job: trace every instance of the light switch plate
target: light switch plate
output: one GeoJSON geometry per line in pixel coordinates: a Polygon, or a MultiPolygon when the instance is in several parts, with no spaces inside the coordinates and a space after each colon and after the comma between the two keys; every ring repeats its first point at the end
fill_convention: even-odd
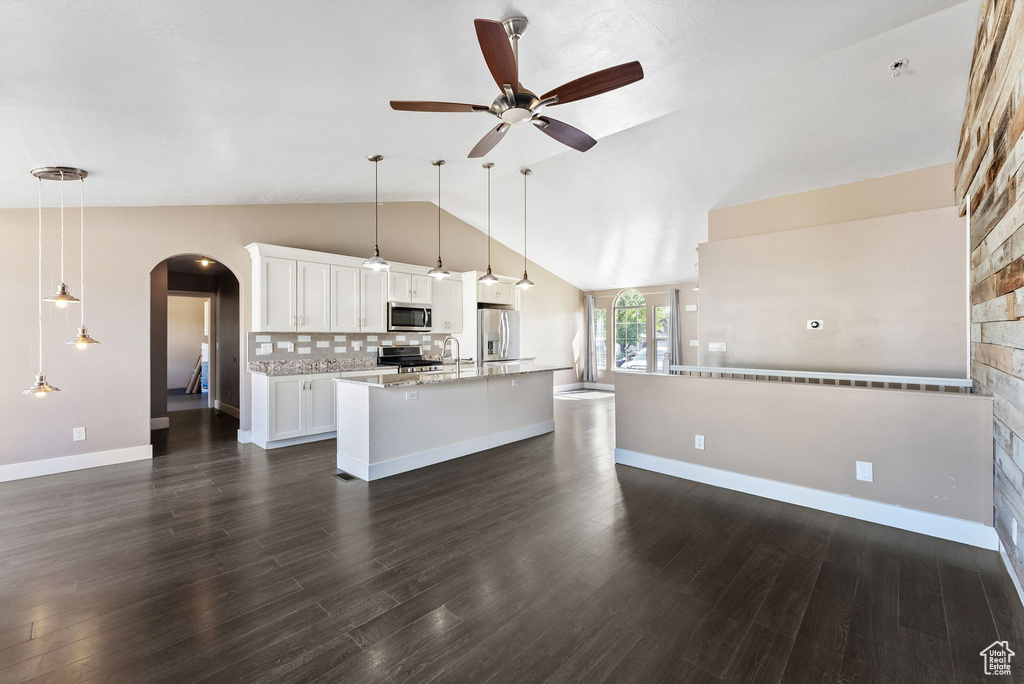
{"type": "Polygon", "coordinates": [[[873,482],[873,464],[870,462],[856,461],[856,476],[857,480],[869,482],[873,482]]]}
{"type": "Polygon", "coordinates": [[[695,440],[694,445],[696,450],[704,450],[704,435],[695,435],[695,440]]]}
{"type": "Polygon", "coordinates": [[[708,352],[727,352],[727,344],[724,342],[709,342],[708,347],[708,352]]]}
{"type": "Polygon", "coordinates": [[[823,329],[823,320],[819,319],[809,319],[807,322],[807,330],[819,330],[823,329]]]}
{"type": "Polygon", "coordinates": [[[273,345],[270,341],[265,343],[261,343],[260,350],[261,354],[269,354],[273,353],[273,345]]]}
{"type": "Polygon", "coordinates": [[[77,427],[73,429],[73,441],[82,441],[86,440],[86,427],[77,427]]]}

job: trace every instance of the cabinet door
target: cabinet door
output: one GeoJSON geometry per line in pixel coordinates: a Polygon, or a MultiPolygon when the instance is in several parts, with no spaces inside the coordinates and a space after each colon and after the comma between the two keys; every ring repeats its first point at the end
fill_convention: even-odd
{"type": "Polygon", "coordinates": [[[431,284],[434,279],[429,276],[423,275],[412,275],[410,280],[411,284],[411,289],[409,302],[417,304],[431,304],[432,298],[432,293],[431,284]]]}
{"type": "Polygon", "coordinates": [[[503,304],[514,304],[514,284],[503,282],[499,282],[494,285],[496,297],[499,302],[503,304]]]}
{"type": "Polygon", "coordinates": [[[304,388],[306,381],[303,376],[270,377],[269,406],[269,422],[268,439],[271,441],[302,436],[305,429],[303,417],[304,411],[304,388]]]}
{"type": "Polygon", "coordinates": [[[412,303],[412,278],[411,274],[396,272],[389,272],[388,277],[391,297],[392,301],[403,303],[412,303]]]}
{"type": "Polygon", "coordinates": [[[297,330],[309,332],[327,332],[330,328],[330,268],[327,264],[299,261],[297,265],[297,279],[296,298],[298,314],[297,330]]]}
{"type": "Polygon", "coordinates": [[[331,266],[331,330],[335,332],[356,332],[360,330],[360,274],[362,270],[354,267],[338,266],[331,266]]]}
{"type": "Polygon", "coordinates": [[[387,272],[362,269],[360,273],[360,306],[361,332],[386,332],[387,322],[388,284],[389,278],[387,272]]]}
{"type": "Polygon", "coordinates": [[[310,376],[307,380],[306,401],[306,427],[305,434],[317,434],[336,431],[335,392],[333,378],[339,376],[333,374],[310,376]]]}
{"type": "Polygon", "coordinates": [[[499,300],[496,299],[496,292],[497,284],[480,283],[478,280],[477,285],[477,297],[479,302],[491,303],[495,303],[499,300]]]}
{"type": "Polygon", "coordinates": [[[260,331],[296,331],[296,261],[274,257],[261,257],[261,312],[260,331]]]}
{"type": "Polygon", "coordinates": [[[435,333],[444,333],[448,332],[447,321],[449,320],[448,307],[449,280],[435,280],[432,284],[432,324],[431,331],[435,333]]]}
{"type": "Polygon", "coordinates": [[[455,280],[447,283],[448,287],[448,299],[447,303],[448,313],[448,327],[446,331],[451,334],[459,334],[463,333],[463,314],[464,310],[463,293],[463,283],[459,280],[455,280]]]}

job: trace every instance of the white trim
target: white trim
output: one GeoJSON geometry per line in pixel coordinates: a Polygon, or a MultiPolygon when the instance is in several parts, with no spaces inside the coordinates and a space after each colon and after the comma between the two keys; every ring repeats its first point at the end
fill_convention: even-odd
{"type": "Polygon", "coordinates": [[[342,470],[365,480],[375,480],[424,467],[554,431],[555,427],[554,421],[543,422],[477,438],[462,442],[407,455],[381,462],[370,464],[339,453],[337,457],[337,466],[342,470]]]}
{"type": "Polygon", "coordinates": [[[999,552],[1007,571],[1016,590],[1019,599],[1024,606],[1024,590],[1008,555],[1004,544],[999,540],[999,552]]]}
{"type": "Polygon", "coordinates": [[[575,383],[554,386],[554,393],[577,390],[582,389],[584,384],[580,382],[575,383]]]}
{"type": "Polygon", "coordinates": [[[819,510],[992,550],[998,547],[998,538],[994,527],[975,522],[792,484],[623,449],[615,448],[615,462],[622,464],[819,510]]]}
{"type": "Polygon", "coordinates": [[[53,474],[142,460],[152,459],[152,445],[147,445],[136,446],[48,459],[4,465],[0,466],[0,482],[16,480],[53,474]]]}
{"type": "Polygon", "coordinates": [[[252,440],[256,445],[266,450],[270,450],[307,443],[332,439],[336,439],[336,431],[330,431],[328,432],[299,436],[291,438],[262,442],[257,439],[252,440]]]}
{"type": "Polygon", "coordinates": [[[251,430],[246,430],[238,429],[237,434],[238,442],[243,444],[252,443],[253,439],[251,430]]]}
{"type": "Polygon", "coordinates": [[[613,384],[598,383],[588,382],[583,383],[585,389],[605,391],[615,392],[615,385],[613,384]]]}
{"type": "Polygon", "coordinates": [[[154,430],[165,429],[169,428],[169,417],[165,416],[166,417],[152,418],[150,420],[150,431],[154,430]]]}
{"type": "Polygon", "coordinates": [[[869,382],[924,385],[970,388],[974,385],[971,378],[955,378],[920,376],[880,375],[869,374],[808,371],[700,366],[672,365],[669,368],[670,372],[688,372],[796,378],[842,380],[854,382],[869,382]]]}
{"type": "Polygon", "coordinates": [[[240,418],[240,413],[238,408],[215,399],[214,404],[214,408],[230,415],[236,418],[240,418]]]}

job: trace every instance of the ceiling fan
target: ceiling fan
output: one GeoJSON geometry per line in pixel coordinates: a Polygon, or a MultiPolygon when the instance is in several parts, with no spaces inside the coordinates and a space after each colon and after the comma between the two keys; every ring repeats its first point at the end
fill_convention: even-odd
{"type": "Polygon", "coordinates": [[[394,110],[428,112],[488,112],[502,121],[487,133],[468,154],[469,158],[482,157],[492,150],[513,125],[529,121],[553,139],[584,153],[596,144],[596,140],[584,132],[568,124],[540,114],[547,107],[577,101],[619,88],[642,79],[644,74],[639,62],[635,61],[604,69],[566,83],[539,96],[523,87],[519,80],[518,57],[518,43],[528,23],[526,17],[513,17],[502,22],[476,18],[474,25],[485,61],[501,92],[490,106],[445,102],[391,100],[390,105],[394,110]]]}

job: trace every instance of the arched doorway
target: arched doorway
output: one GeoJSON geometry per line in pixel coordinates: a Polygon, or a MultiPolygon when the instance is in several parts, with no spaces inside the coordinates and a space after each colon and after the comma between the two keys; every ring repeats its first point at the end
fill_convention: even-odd
{"type": "Polygon", "coordinates": [[[157,264],[151,272],[150,311],[150,388],[151,439],[156,457],[164,455],[236,434],[241,401],[240,298],[239,280],[231,270],[213,256],[197,253],[174,255],[157,264]]]}

